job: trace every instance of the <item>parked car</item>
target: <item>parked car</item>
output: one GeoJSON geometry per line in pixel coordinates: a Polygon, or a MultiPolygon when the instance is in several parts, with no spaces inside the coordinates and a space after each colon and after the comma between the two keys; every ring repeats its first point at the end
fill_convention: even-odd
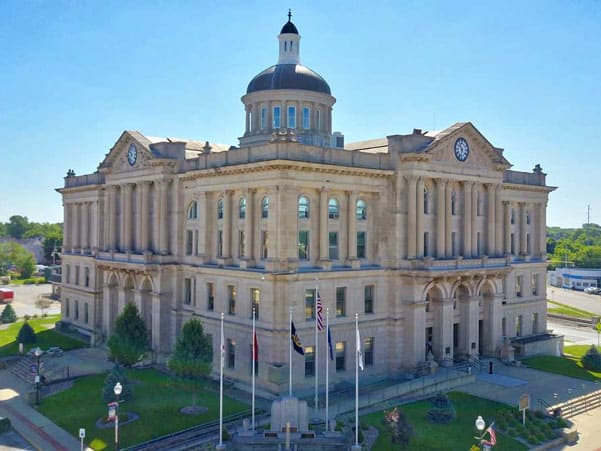
{"type": "Polygon", "coordinates": [[[586,287],[584,290],[585,293],[590,294],[601,294],[601,288],[597,287],[586,287]]]}

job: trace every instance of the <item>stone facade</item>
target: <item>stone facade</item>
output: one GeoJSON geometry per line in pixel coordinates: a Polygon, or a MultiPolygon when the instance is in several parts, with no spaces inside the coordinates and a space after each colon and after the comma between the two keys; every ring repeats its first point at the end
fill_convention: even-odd
{"type": "MultiPolygon", "coordinates": [[[[294,387],[311,387],[314,383],[314,303],[316,286],[329,313],[335,358],[330,364],[331,384],[351,379],[354,373],[354,313],[359,312],[366,376],[381,377],[394,376],[422,365],[429,350],[441,366],[458,359],[498,353],[505,337],[536,335],[546,331],[546,205],[550,188],[538,164],[532,172],[511,171],[502,149],[496,148],[470,123],[458,123],[438,132],[420,131],[336,147],[309,145],[296,139],[298,130],[285,128],[253,134],[258,122],[247,114],[246,135],[254,144],[231,147],[205,142],[153,138],[134,131],[124,131],[95,173],[77,176],[70,171],[61,189],[64,207],[64,246],[62,256],[62,319],[104,341],[110,333],[116,317],[127,302],[134,302],[143,314],[156,356],[168,356],[185,321],[198,316],[214,341],[214,370],[219,371],[219,317],[225,311],[225,376],[243,384],[251,380],[251,311],[256,306],[259,355],[257,385],[275,394],[287,391],[290,307],[300,339],[307,348],[305,357],[293,353],[294,387]]],[[[299,102],[326,94],[273,89],[246,94],[244,102],[271,102],[284,95],[299,102]]],[[[326,335],[320,333],[319,375],[325,374],[326,335]]],[[[330,113],[324,128],[331,137],[330,113]]]]}

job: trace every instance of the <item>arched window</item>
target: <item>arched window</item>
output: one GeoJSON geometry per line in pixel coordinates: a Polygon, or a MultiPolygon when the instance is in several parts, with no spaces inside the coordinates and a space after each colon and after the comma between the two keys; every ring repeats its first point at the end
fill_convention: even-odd
{"type": "Polygon", "coordinates": [[[456,215],[456,209],[457,205],[456,198],[456,193],[453,191],[451,194],[451,213],[452,215],[456,215]]]}
{"type": "Polygon", "coordinates": [[[269,199],[266,195],[262,200],[262,218],[268,218],[269,214],[269,199]]]}
{"type": "Polygon", "coordinates": [[[363,220],[367,219],[366,203],[364,200],[360,199],[356,201],[356,219],[359,220],[363,220]]]}
{"type": "Polygon", "coordinates": [[[219,219],[223,219],[224,213],[224,206],[223,199],[219,199],[217,205],[217,218],[219,219]]]}
{"type": "Polygon", "coordinates": [[[309,213],[310,215],[309,208],[309,199],[305,196],[301,196],[298,200],[298,217],[301,218],[309,218],[309,213]]]}
{"type": "Polygon", "coordinates": [[[427,189],[428,188],[424,188],[423,195],[423,213],[425,214],[429,214],[429,193],[427,189]]]}
{"type": "Polygon", "coordinates": [[[339,217],[339,205],[338,200],[334,198],[330,198],[328,204],[328,214],[330,219],[338,219],[339,217]]]}
{"type": "Polygon", "coordinates": [[[188,209],[187,215],[187,219],[197,219],[198,217],[198,205],[196,201],[192,201],[189,206],[188,209]]]}
{"type": "Polygon", "coordinates": [[[430,295],[428,292],[426,295],[425,303],[426,301],[425,310],[426,312],[430,312],[431,308],[431,300],[430,295]]]}
{"type": "Polygon", "coordinates": [[[239,202],[239,218],[241,219],[245,219],[246,215],[246,199],[243,197],[242,197],[239,202]]]}

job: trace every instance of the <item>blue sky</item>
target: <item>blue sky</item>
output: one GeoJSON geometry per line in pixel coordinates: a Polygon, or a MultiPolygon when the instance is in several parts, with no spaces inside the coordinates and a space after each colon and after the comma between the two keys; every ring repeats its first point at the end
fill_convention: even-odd
{"type": "Polygon", "coordinates": [[[559,187],[549,200],[548,224],[574,228],[586,222],[587,205],[591,206],[591,222],[601,223],[601,201],[599,197],[601,113],[601,2],[593,0],[555,1],[324,1],[255,2],[211,1],[80,1],[2,0],[0,4],[0,131],[2,137],[0,189],[0,221],[6,222],[12,214],[21,214],[36,222],[62,222],[61,196],[53,190],[61,185],[69,167],[79,174],[92,173],[124,129],[136,129],[147,135],[181,137],[236,145],[245,125],[241,98],[251,77],[277,61],[277,36],[290,6],[301,37],[301,62],[323,75],[337,100],[334,110],[334,129],[344,133],[347,142],[410,132],[413,128],[440,129],[459,121],[471,121],[495,146],[502,147],[516,170],[530,171],[538,162],[548,174],[547,183],[559,187]]]}

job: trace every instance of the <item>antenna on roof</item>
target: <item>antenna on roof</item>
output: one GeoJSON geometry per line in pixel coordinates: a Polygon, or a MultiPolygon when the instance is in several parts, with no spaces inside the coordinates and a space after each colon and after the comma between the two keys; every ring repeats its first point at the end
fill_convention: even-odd
{"type": "Polygon", "coordinates": [[[288,14],[289,23],[291,20],[291,16],[292,16],[290,7],[289,9],[288,14]]]}

